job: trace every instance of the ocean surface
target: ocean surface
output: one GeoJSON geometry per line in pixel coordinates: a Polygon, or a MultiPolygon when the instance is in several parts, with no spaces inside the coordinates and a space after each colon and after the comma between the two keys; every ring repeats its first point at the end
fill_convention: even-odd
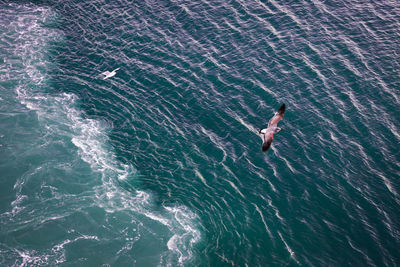
{"type": "Polygon", "coordinates": [[[4,1],[0,2],[0,266],[400,266],[400,3],[396,0],[348,0],[327,1],[315,0],[197,0],[124,0],[4,1]],[[261,150],[262,140],[257,132],[266,125],[282,103],[286,103],[286,112],[271,148],[265,154],[261,150]],[[102,73],[119,68],[114,77],[104,80],[102,73]]]}

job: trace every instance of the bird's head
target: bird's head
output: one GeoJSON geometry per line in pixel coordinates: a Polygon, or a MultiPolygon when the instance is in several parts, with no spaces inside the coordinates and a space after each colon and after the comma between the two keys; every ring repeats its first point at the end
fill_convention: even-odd
{"type": "Polygon", "coordinates": [[[277,127],[274,129],[274,133],[277,133],[282,130],[281,128],[277,127]]]}

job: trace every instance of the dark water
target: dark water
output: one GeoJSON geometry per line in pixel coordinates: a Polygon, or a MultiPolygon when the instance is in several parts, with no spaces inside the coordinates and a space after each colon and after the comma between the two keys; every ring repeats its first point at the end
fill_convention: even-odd
{"type": "Polygon", "coordinates": [[[0,266],[270,266],[400,266],[400,151],[400,5],[398,1],[131,1],[70,0],[34,2],[0,1],[0,266]],[[258,129],[264,126],[283,102],[288,108],[270,150],[263,154],[258,129]],[[115,77],[103,80],[102,72],[119,68],[115,77]]]}

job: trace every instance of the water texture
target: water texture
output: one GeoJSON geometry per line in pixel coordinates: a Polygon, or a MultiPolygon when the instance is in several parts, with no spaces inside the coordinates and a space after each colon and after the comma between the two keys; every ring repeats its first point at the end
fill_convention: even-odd
{"type": "Polygon", "coordinates": [[[400,4],[396,1],[184,1],[69,0],[65,1],[0,1],[0,266],[390,266],[400,266],[400,195],[400,4]],[[275,137],[271,148],[265,154],[261,150],[262,140],[257,133],[269,120],[282,103],[286,103],[286,113],[279,125],[282,129],[275,137]],[[114,77],[104,80],[101,73],[120,68],[114,77]]]}

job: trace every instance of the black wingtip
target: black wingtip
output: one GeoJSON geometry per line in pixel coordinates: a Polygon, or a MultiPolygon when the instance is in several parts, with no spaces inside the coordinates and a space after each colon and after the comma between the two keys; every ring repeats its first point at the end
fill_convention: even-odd
{"type": "Polygon", "coordinates": [[[272,139],[268,140],[264,142],[263,141],[262,147],[262,151],[265,152],[269,149],[272,143],[272,139]]]}
{"type": "Polygon", "coordinates": [[[285,111],[285,104],[282,104],[278,111],[279,114],[283,114],[285,111]]]}

